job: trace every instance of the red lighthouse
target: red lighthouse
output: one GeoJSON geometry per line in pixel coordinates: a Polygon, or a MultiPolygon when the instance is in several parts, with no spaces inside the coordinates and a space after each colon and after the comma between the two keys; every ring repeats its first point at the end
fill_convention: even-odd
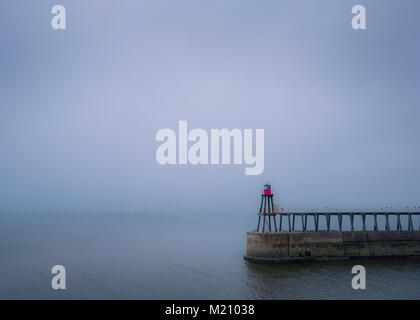
{"type": "Polygon", "coordinates": [[[260,209],[258,215],[258,219],[257,232],[259,232],[260,227],[261,217],[263,217],[262,233],[266,231],[266,225],[269,232],[273,231],[277,232],[276,220],[275,217],[277,213],[274,207],[273,199],[273,195],[271,191],[271,185],[265,183],[263,193],[261,196],[261,200],[260,209]],[[271,220],[273,220],[274,230],[272,230],[271,220]],[[268,217],[268,222],[267,220],[268,217]]]}

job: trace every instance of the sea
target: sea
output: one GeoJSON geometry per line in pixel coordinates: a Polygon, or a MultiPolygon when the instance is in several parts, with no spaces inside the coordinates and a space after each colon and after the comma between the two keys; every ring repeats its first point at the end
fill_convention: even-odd
{"type": "Polygon", "coordinates": [[[246,232],[255,229],[257,218],[255,214],[236,214],[214,215],[205,213],[185,215],[111,212],[113,213],[1,213],[0,218],[0,299],[420,299],[420,260],[408,259],[352,260],[307,263],[291,265],[263,265],[246,262],[243,258],[246,250],[246,232]],[[51,283],[54,276],[51,272],[53,265],[64,265],[66,273],[66,290],[53,290],[51,283]],[[352,288],[352,268],[355,264],[364,266],[366,271],[366,290],[356,290],[352,288]]]}

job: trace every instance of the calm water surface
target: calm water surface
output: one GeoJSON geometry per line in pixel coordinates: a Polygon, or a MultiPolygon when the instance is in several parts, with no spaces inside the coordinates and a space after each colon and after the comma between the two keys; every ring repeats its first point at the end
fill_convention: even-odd
{"type": "Polygon", "coordinates": [[[37,299],[83,299],[87,298],[102,299],[158,299],[420,299],[420,260],[366,260],[313,263],[296,265],[272,266],[249,264],[242,259],[246,248],[246,231],[255,228],[256,217],[252,215],[216,216],[207,215],[182,217],[163,215],[114,213],[116,214],[35,214],[31,216],[24,214],[1,214],[0,219],[0,298],[37,299]],[[367,291],[356,291],[351,288],[351,267],[356,264],[365,265],[367,273],[367,291]],[[51,290],[51,267],[57,264],[65,265],[67,273],[67,290],[51,290]]]}

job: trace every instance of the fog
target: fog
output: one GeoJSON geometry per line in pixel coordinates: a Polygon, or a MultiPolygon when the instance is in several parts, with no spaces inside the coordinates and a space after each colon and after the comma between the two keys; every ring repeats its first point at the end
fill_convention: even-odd
{"type": "Polygon", "coordinates": [[[418,103],[420,99],[420,25],[418,1],[348,1],[132,1],[59,1],[67,10],[67,30],[53,30],[50,25],[52,7],[57,1],[31,1],[3,0],[0,4],[0,212],[21,212],[32,215],[42,212],[72,213],[97,212],[188,214],[253,214],[258,208],[259,194],[265,182],[272,183],[276,202],[282,207],[351,207],[420,206],[420,150],[418,146],[420,110],[418,103]],[[156,133],[164,127],[177,131],[179,120],[187,120],[189,128],[216,129],[265,129],[264,173],[256,176],[244,175],[244,165],[159,165],[156,160],[156,133]],[[356,4],[365,4],[367,12],[367,30],[354,31],[351,27],[351,7],[356,4]]]}

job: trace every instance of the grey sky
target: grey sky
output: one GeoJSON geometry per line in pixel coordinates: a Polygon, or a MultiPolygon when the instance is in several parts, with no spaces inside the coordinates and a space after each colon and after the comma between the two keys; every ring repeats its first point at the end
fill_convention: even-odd
{"type": "Polygon", "coordinates": [[[420,205],[419,99],[420,95],[420,2],[415,0],[391,1],[134,1],[29,1],[3,0],[0,4],[0,211],[56,212],[113,211],[196,213],[254,212],[257,208],[259,191],[267,180],[272,184],[280,205],[286,207],[351,206],[360,207],[420,205]],[[188,120],[189,128],[265,128],[265,170],[262,176],[244,176],[244,166],[160,166],[155,162],[156,132],[162,128],[177,129],[178,120],[188,120]],[[50,27],[51,7],[56,4],[65,5],[67,12],[67,31],[55,31],[50,27]],[[367,31],[354,31],[351,27],[351,7],[361,3],[367,8],[367,31]]]}

